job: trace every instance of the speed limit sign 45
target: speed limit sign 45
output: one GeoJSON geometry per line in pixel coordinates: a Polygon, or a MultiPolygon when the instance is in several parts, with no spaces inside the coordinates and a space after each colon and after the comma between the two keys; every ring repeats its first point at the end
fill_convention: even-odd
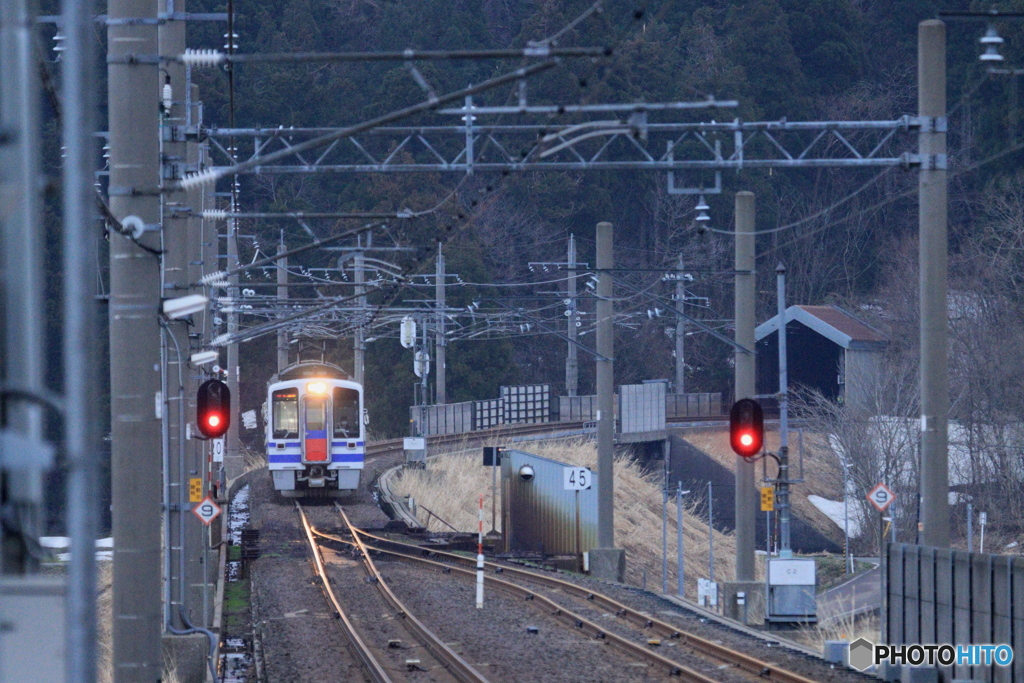
{"type": "Polygon", "coordinates": [[[565,467],[563,470],[563,490],[586,490],[591,488],[593,480],[592,472],[588,468],[582,467],[565,467]]]}

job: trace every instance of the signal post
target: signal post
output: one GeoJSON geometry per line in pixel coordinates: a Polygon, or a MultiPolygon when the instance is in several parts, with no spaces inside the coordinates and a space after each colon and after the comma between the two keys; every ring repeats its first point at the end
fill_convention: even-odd
{"type": "Polygon", "coordinates": [[[158,54],[157,3],[140,0],[112,0],[108,4],[108,95],[110,162],[109,195],[111,212],[131,234],[111,233],[109,317],[111,437],[113,568],[113,670],[115,683],[149,683],[163,676],[161,593],[161,434],[160,331],[157,318],[160,302],[160,222],[159,65],[135,62],[133,54],[158,54]]]}
{"type": "MultiPolygon", "coordinates": [[[[758,500],[755,484],[755,464],[737,453],[735,464],[736,574],[735,581],[725,583],[720,592],[724,601],[725,615],[751,624],[764,622],[764,588],[762,583],[755,580],[755,529],[758,500]],[[737,599],[739,593],[745,593],[745,605],[739,605],[737,599]]],[[[735,342],[748,350],[753,351],[755,330],[755,196],[751,191],[737,192],[735,199],[735,342]]],[[[755,393],[755,358],[753,353],[745,353],[737,349],[735,356],[735,400],[753,397],[755,393]]]]}

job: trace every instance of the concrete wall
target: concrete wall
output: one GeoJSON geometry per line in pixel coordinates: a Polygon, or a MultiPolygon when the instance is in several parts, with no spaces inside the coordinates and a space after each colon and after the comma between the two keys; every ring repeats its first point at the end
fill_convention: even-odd
{"type": "Polygon", "coordinates": [[[943,680],[970,679],[998,683],[1024,681],[1024,641],[1024,557],[983,554],[905,544],[888,544],[885,569],[886,623],[886,642],[897,644],[1006,644],[1013,647],[1015,656],[1011,667],[957,665],[943,669],[943,680]]]}
{"type": "MultiPolygon", "coordinates": [[[[713,458],[673,433],[670,438],[670,470],[669,474],[670,490],[674,490],[677,481],[681,481],[685,490],[691,490],[691,496],[702,496],[706,498],[708,481],[712,483],[714,522],[715,529],[725,532],[732,531],[735,527],[734,473],[713,458]]],[[[842,552],[842,548],[796,514],[791,518],[791,547],[798,552],[810,553],[826,551],[835,553],[842,552]]],[[[765,549],[767,521],[765,513],[758,512],[756,520],[756,547],[761,550],[765,549]]],[[[758,464],[756,476],[760,482],[763,468],[758,464]]],[[[773,526],[777,528],[777,521],[773,513],[772,520],[773,526]]],[[[770,475],[775,474],[770,465],[770,475]]]]}

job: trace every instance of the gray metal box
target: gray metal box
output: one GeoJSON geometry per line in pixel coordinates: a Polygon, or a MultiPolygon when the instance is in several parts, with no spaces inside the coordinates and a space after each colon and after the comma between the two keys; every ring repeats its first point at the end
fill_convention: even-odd
{"type": "Polygon", "coordinates": [[[65,584],[63,580],[32,575],[23,577],[5,577],[0,580],[0,681],[31,681],[35,683],[64,683],[65,584]]]}
{"type": "Polygon", "coordinates": [[[804,559],[771,559],[768,565],[768,621],[816,621],[816,565],[814,560],[804,559]]]}

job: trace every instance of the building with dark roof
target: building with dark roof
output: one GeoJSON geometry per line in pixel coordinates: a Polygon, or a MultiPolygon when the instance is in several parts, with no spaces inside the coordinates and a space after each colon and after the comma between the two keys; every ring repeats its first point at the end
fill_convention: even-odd
{"type": "MultiPolygon", "coordinates": [[[[828,399],[839,402],[865,402],[875,384],[881,356],[888,341],[882,333],[836,306],[790,306],[785,313],[787,336],[787,366],[790,389],[798,385],[818,391],[828,399]]],[[[778,340],[779,316],[775,316],[757,327],[755,331],[757,358],[757,393],[772,394],[778,392],[778,340]]]]}

